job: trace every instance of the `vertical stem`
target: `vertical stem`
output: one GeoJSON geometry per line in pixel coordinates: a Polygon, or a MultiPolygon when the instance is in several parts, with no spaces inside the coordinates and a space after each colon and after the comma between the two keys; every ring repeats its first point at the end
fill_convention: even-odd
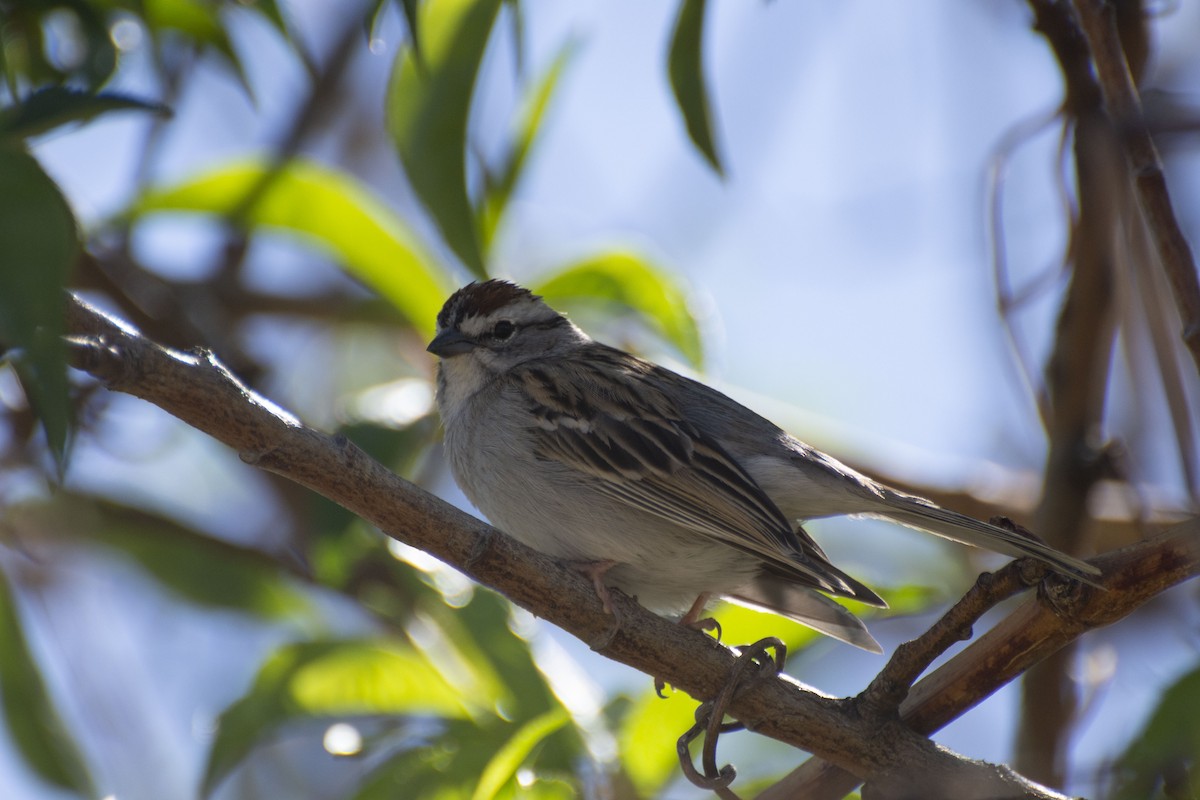
{"type": "MultiPolygon", "coordinates": [[[[1104,110],[1086,42],[1069,8],[1060,3],[1031,0],[1037,19],[1036,28],[1049,40],[1065,76],[1064,114],[1075,121],[1074,155],[1079,211],[1071,235],[1072,276],[1057,322],[1055,344],[1046,369],[1050,409],[1047,431],[1049,443],[1041,500],[1034,516],[1034,529],[1056,546],[1068,552],[1081,550],[1089,529],[1088,497],[1100,473],[1103,439],[1101,430],[1114,341],[1114,253],[1119,244],[1121,210],[1128,207],[1129,185],[1127,167],[1113,125],[1104,110]]],[[[1021,714],[1016,743],[1016,768],[1026,775],[1050,785],[1063,786],[1067,776],[1066,756],[1077,705],[1076,691],[1069,672],[1076,654],[1073,646],[1065,648],[1027,672],[1022,683],[1021,714]]]]}

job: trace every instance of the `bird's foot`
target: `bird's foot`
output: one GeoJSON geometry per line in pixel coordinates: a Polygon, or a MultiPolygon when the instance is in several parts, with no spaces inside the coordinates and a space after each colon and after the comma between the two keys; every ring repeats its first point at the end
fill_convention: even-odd
{"type": "Polygon", "coordinates": [[[567,561],[567,565],[581,573],[592,581],[597,597],[601,600],[604,611],[610,615],[614,614],[611,593],[604,582],[604,578],[609,570],[620,563],[612,560],[600,560],[598,561],[567,561]]]}

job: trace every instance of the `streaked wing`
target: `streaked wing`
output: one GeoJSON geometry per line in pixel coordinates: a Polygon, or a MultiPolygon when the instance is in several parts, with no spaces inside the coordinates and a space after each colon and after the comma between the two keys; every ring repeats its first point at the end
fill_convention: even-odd
{"type": "Polygon", "coordinates": [[[553,381],[551,371],[532,361],[509,373],[534,405],[538,456],[564,464],[594,480],[593,486],[605,495],[742,550],[756,554],[769,563],[782,563],[810,578],[814,586],[833,593],[854,596],[855,590],[806,535],[801,540],[778,508],[749,475],[719,444],[682,417],[674,403],[649,380],[657,367],[598,344],[585,358],[555,365],[554,375],[568,369],[567,378],[553,381]]]}

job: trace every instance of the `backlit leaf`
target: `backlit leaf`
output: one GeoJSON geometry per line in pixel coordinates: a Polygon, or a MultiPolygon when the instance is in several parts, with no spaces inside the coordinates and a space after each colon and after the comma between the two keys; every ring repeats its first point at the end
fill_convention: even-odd
{"type": "Polygon", "coordinates": [[[305,160],[294,160],[272,174],[271,168],[259,160],[223,166],[177,185],[154,190],[142,197],[131,211],[136,215],[165,211],[199,212],[226,216],[240,213],[246,225],[277,228],[303,235],[332,253],[345,269],[389,301],[419,332],[432,335],[436,314],[453,287],[448,277],[422,249],[406,225],[362,184],[345,173],[305,160]],[[249,210],[242,207],[247,195],[267,179],[264,189],[249,210]]]}
{"type": "Polygon", "coordinates": [[[480,778],[471,800],[493,800],[501,789],[515,774],[536,746],[570,721],[570,714],[562,707],[547,712],[531,720],[514,733],[489,761],[480,778]]]}
{"type": "Polygon", "coordinates": [[[618,744],[621,764],[641,797],[658,797],[663,787],[679,773],[679,763],[676,746],[679,736],[694,724],[697,701],[682,692],[669,692],[664,700],[650,690],[633,702],[625,714],[618,732],[618,744]]]}
{"type": "Polygon", "coordinates": [[[637,312],[693,365],[700,366],[703,360],[698,325],[689,308],[682,288],[666,271],[635,255],[619,251],[604,254],[573,264],[545,279],[534,289],[554,307],[561,301],[606,301],[637,312]]]}
{"type": "Polygon", "coordinates": [[[288,723],[307,719],[377,714],[434,716],[452,720],[468,719],[471,713],[457,690],[418,652],[399,641],[333,641],[292,644],[280,648],[265,662],[249,692],[222,713],[204,777],[203,791],[206,796],[269,735],[288,723]]]}

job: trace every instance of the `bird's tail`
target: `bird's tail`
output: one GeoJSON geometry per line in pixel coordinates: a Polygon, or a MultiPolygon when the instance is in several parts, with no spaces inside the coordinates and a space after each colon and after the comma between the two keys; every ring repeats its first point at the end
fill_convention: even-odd
{"type": "Polygon", "coordinates": [[[1103,586],[1097,579],[1102,573],[1098,568],[1086,562],[1063,553],[1031,536],[1010,530],[948,510],[917,497],[890,491],[884,496],[886,509],[872,514],[958,542],[1017,557],[1031,556],[1046,563],[1058,571],[1097,587],[1103,586]]]}
{"type": "Polygon", "coordinates": [[[764,574],[726,598],[730,601],[783,615],[824,634],[873,653],[883,653],[882,648],[871,635],[862,621],[844,607],[815,590],[769,574],[764,574]]]}

